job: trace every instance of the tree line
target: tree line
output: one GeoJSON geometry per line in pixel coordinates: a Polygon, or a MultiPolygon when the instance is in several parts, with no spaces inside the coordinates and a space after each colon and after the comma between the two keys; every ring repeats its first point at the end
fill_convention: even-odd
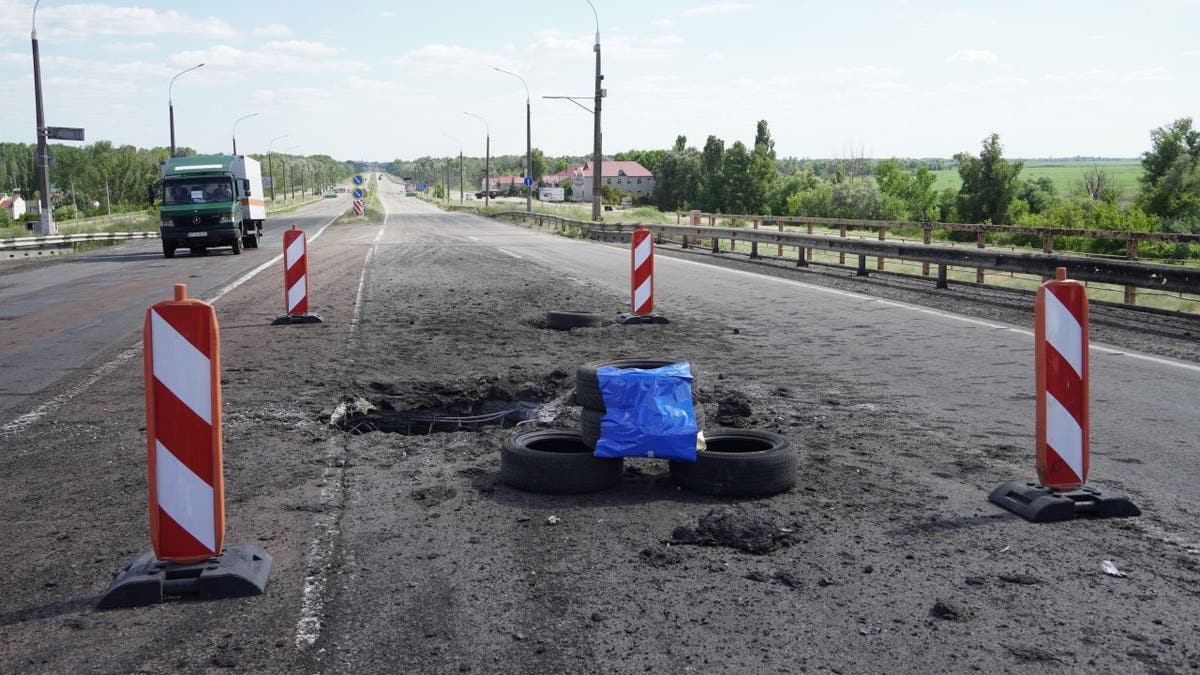
{"type": "MultiPolygon", "coordinates": [[[[171,156],[167,147],[141,148],[130,145],[114,146],[110,141],[99,141],[85,146],[50,144],[54,164],[50,167],[51,202],[56,220],[151,209],[161,197],[156,188],[161,172],[161,165],[171,156]]],[[[316,183],[330,184],[344,180],[353,173],[353,164],[336,160],[326,155],[301,156],[274,153],[269,163],[267,154],[250,155],[261,162],[264,177],[270,176],[273,167],[277,197],[285,189],[312,189],[316,183]]],[[[40,201],[40,188],[34,163],[35,144],[4,142],[0,144],[0,190],[12,194],[19,194],[29,203],[40,201]]],[[[191,156],[197,153],[189,148],[177,148],[177,154],[191,156]]],[[[0,218],[7,218],[6,212],[0,212],[0,218]]]]}

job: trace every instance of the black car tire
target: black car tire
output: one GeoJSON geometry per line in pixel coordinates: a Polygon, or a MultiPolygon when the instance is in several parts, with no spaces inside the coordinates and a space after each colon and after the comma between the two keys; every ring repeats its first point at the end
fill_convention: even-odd
{"type": "Polygon", "coordinates": [[[523,491],[547,494],[582,494],[611,488],[619,484],[623,468],[622,459],[596,458],[582,441],[579,433],[565,430],[540,430],[517,434],[505,440],[501,450],[501,479],[505,484],[523,491]]]}
{"type": "Polygon", "coordinates": [[[163,254],[165,258],[173,258],[175,254],[175,247],[171,244],[165,241],[162,244],[163,254]]]}
{"type": "MultiPolygon", "coordinates": [[[[606,413],[588,408],[583,408],[581,412],[580,429],[580,435],[583,443],[593,451],[600,437],[601,427],[601,421],[606,413]]],[[[703,432],[705,425],[705,412],[703,406],[694,402],[694,412],[699,430],[703,432]]]]}
{"type": "Polygon", "coordinates": [[[778,434],[756,430],[722,429],[705,434],[707,449],[697,452],[697,462],[670,461],[669,466],[671,478],[678,485],[690,491],[706,495],[726,497],[750,497],[776,494],[793,488],[797,480],[798,454],[790,440],[778,434]]]}
{"type": "Polygon", "coordinates": [[[546,328],[560,330],[567,330],[580,327],[599,327],[605,325],[605,320],[603,316],[593,313],[573,311],[546,311],[546,328]]]}
{"type": "MultiPolygon", "coordinates": [[[[654,369],[683,361],[683,359],[666,359],[643,357],[628,358],[598,361],[586,363],[578,367],[576,375],[576,401],[578,405],[602,412],[606,410],[602,393],[598,382],[597,371],[600,367],[610,366],[621,368],[654,369]]],[[[693,395],[697,384],[693,377],[692,385],[693,395]]]]}

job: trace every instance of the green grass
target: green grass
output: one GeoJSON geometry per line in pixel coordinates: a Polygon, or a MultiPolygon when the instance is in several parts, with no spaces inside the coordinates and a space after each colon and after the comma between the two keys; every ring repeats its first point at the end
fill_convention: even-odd
{"type": "MultiPolygon", "coordinates": [[[[1130,201],[1140,190],[1139,178],[1142,174],[1141,161],[1136,159],[1122,160],[1110,160],[1093,162],[1084,160],[1035,160],[1023,160],[1025,165],[1019,177],[1026,180],[1048,177],[1053,181],[1060,195],[1069,195],[1082,180],[1083,173],[1092,168],[1098,168],[1110,173],[1122,201],[1130,201]]],[[[962,185],[957,169],[946,169],[934,172],[937,178],[933,188],[939,191],[945,188],[952,188],[956,190],[962,185]]]]}

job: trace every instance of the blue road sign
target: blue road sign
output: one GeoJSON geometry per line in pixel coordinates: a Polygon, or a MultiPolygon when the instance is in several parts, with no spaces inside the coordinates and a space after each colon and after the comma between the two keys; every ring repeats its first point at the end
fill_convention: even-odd
{"type": "Polygon", "coordinates": [[[362,198],[364,194],[363,190],[359,188],[355,188],[353,191],[353,195],[356,199],[361,198],[362,198]]]}
{"type": "Polygon", "coordinates": [[[428,189],[428,185],[424,183],[420,183],[417,187],[418,191],[425,191],[428,189]]]}
{"type": "Polygon", "coordinates": [[[362,185],[363,183],[363,177],[360,175],[355,175],[353,178],[353,183],[356,185],[362,185]]]}
{"type": "Polygon", "coordinates": [[[528,187],[533,185],[533,179],[530,177],[525,177],[524,180],[524,185],[528,187]]]}

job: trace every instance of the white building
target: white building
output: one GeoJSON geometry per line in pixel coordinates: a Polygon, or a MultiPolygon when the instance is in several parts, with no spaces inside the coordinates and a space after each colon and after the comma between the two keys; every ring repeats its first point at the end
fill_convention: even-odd
{"type": "MultiPolygon", "coordinates": [[[[601,164],[602,184],[631,194],[635,197],[652,195],[654,188],[653,174],[636,161],[605,161],[601,164]]],[[[571,180],[573,201],[582,202],[592,202],[593,173],[591,162],[587,162],[582,167],[575,169],[571,180]]]]}
{"type": "Polygon", "coordinates": [[[18,195],[10,197],[5,195],[0,195],[0,208],[4,209],[11,220],[17,220],[27,212],[25,201],[18,195]]]}

